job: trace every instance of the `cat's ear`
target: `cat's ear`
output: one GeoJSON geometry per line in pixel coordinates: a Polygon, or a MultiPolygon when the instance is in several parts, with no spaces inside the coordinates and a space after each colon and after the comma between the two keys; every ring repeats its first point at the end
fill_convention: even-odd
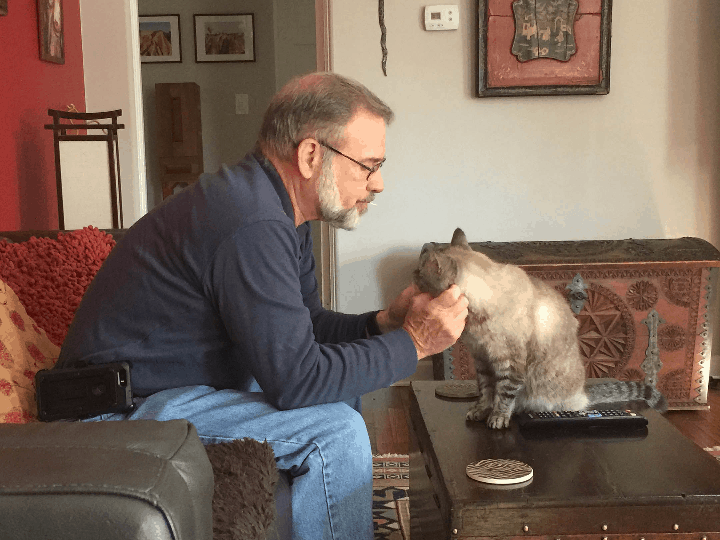
{"type": "Polygon", "coordinates": [[[451,246],[459,247],[468,250],[472,250],[472,248],[470,247],[465,234],[461,228],[456,228],[453,235],[451,242],[451,246]]]}
{"type": "Polygon", "coordinates": [[[431,253],[426,261],[425,266],[427,272],[434,277],[439,277],[441,272],[440,263],[437,254],[431,253]]]}

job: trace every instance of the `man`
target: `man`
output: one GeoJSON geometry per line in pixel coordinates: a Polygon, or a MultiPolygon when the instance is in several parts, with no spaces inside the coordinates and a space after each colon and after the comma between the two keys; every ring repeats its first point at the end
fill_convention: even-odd
{"type": "Polygon", "coordinates": [[[454,344],[464,327],[468,303],[455,286],[434,299],[409,286],[387,310],[359,315],[340,314],[322,309],[317,293],[309,221],[319,219],[351,229],[384,183],[379,169],[385,159],[385,127],[394,114],[382,101],[360,84],[335,74],[316,73],[290,81],[273,99],[267,110],[256,149],[235,166],[204,176],[138,221],[111,253],[82,300],[62,348],[59,364],[129,361],[138,406],[131,413],[102,419],[185,418],[193,423],[205,444],[248,437],[271,443],[279,467],[291,480],[293,538],[372,539],[371,505],[372,463],[367,431],[358,410],[361,396],[413,374],[418,360],[454,344]]]}

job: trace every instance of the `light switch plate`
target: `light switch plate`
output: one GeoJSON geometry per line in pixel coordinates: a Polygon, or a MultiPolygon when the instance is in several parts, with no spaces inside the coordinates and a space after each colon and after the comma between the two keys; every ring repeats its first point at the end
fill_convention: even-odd
{"type": "Polygon", "coordinates": [[[432,30],[456,30],[459,26],[459,9],[458,5],[434,5],[425,7],[425,29],[429,31],[432,30]]]}

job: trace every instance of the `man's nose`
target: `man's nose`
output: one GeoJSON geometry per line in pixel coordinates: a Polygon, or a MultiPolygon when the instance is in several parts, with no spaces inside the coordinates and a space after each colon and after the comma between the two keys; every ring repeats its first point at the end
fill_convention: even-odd
{"type": "Polygon", "coordinates": [[[384,189],[384,184],[382,176],[381,170],[378,170],[370,176],[368,184],[368,190],[377,193],[381,193],[384,189]]]}

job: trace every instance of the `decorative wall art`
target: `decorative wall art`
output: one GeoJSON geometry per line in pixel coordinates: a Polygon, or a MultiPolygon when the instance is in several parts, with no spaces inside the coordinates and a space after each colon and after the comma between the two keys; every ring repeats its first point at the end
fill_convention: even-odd
{"type": "Polygon", "coordinates": [[[254,37],[254,25],[253,14],[194,14],[196,62],[255,62],[254,37]]]}
{"type": "Polygon", "coordinates": [[[62,0],[37,0],[39,36],[39,47],[41,60],[54,63],[61,64],[65,64],[64,43],[64,29],[62,0]]]}
{"type": "Polygon", "coordinates": [[[142,63],[155,63],[182,62],[181,38],[180,29],[180,15],[144,15],[139,17],[140,53],[142,63]]]}
{"type": "Polygon", "coordinates": [[[8,0],[0,0],[0,16],[3,16],[8,14],[8,0]]]}
{"type": "Polygon", "coordinates": [[[478,0],[479,31],[478,36],[478,97],[505,96],[594,94],[609,94],[610,70],[611,0],[478,0]]]}

